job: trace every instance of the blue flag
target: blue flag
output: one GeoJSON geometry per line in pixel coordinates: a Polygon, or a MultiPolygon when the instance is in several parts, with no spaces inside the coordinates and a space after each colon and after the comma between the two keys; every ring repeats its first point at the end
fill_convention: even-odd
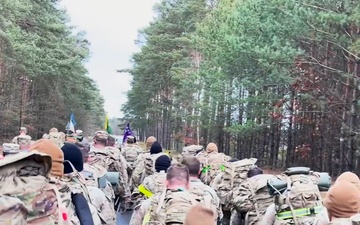
{"type": "Polygon", "coordinates": [[[70,117],[70,120],[74,126],[76,126],[76,122],[75,117],[73,112],[70,117]]]}
{"type": "Polygon", "coordinates": [[[127,139],[128,136],[133,136],[133,133],[130,127],[130,125],[128,122],[127,125],[124,131],[123,138],[123,143],[125,143],[127,139]]]}

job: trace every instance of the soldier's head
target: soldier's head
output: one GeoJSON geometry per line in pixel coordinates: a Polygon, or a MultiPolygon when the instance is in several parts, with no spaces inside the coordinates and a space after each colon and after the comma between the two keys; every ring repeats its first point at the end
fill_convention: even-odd
{"type": "Polygon", "coordinates": [[[51,141],[47,139],[41,139],[37,141],[30,147],[31,152],[33,150],[41,152],[50,155],[52,162],[51,175],[55,177],[62,177],[63,175],[64,167],[63,163],[64,157],[63,153],[59,147],[51,141]]]}
{"type": "Polygon", "coordinates": [[[152,145],[150,149],[150,154],[157,154],[162,152],[162,147],[160,143],[156,141],[152,144],[152,145]]]}
{"type": "Polygon", "coordinates": [[[190,177],[198,177],[200,173],[201,167],[200,161],[195,157],[193,156],[188,156],[183,159],[182,164],[185,165],[189,172],[190,177]]]}
{"type": "Polygon", "coordinates": [[[189,178],[190,180],[189,173],[186,167],[180,164],[175,164],[168,168],[167,172],[166,181],[166,185],[167,189],[174,190],[178,190],[189,189],[190,187],[189,178]]]}
{"type": "Polygon", "coordinates": [[[206,152],[210,153],[214,152],[218,152],[218,148],[216,144],[211,142],[211,143],[208,144],[206,148],[206,152]]]}
{"type": "Polygon", "coordinates": [[[126,142],[129,144],[134,144],[135,142],[135,137],[133,136],[128,136],[126,142]]]}
{"type": "Polygon", "coordinates": [[[253,177],[257,175],[263,174],[263,173],[262,169],[256,166],[253,167],[248,171],[247,176],[249,178],[253,177]]]}
{"type": "Polygon", "coordinates": [[[156,141],[158,140],[153,136],[151,136],[147,138],[146,143],[146,148],[149,149],[151,148],[152,144],[156,141]]]}
{"type": "Polygon", "coordinates": [[[108,139],[108,133],[105,131],[99,131],[95,132],[95,135],[93,139],[94,143],[95,146],[96,144],[99,148],[101,146],[105,147],[107,145],[108,139]]]}
{"type": "Polygon", "coordinates": [[[113,136],[109,135],[107,141],[106,146],[109,146],[114,147],[116,142],[116,140],[113,136]]]}
{"type": "Polygon", "coordinates": [[[83,157],[83,161],[86,162],[87,162],[89,158],[90,146],[88,143],[85,143],[77,142],[75,143],[78,148],[79,148],[81,152],[83,157]]]}
{"type": "Polygon", "coordinates": [[[171,160],[167,155],[163,155],[159,157],[158,157],[155,162],[155,168],[156,172],[164,171],[168,171],[167,170],[171,165],[171,160]]]}
{"type": "Polygon", "coordinates": [[[20,148],[20,150],[29,150],[31,143],[31,137],[27,135],[23,134],[25,135],[19,135],[17,138],[17,143],[19,144],[20,148]]]}
{"type": "Polygon", "coordinates": [[[217,223],[217,217],[216,212],[202,204],[197,204],[187,211],[186,218],[185,217],[184,225],[216,225],[217,223]]]}
{"type": "Polygon", "coordinates": [[[48,139],[56,145],[61,148],[63,145],[65,141],[65,135],[66,137],[65,133],[61,132],[57,132],[59,131],[55,128],[52,128],[49,133],[48,138],[48,139]]]}
{"type": "Polygon", "coordinates": [[[83,131],[81,130],[76,130],[75,134],[77,141],[78,141],[82,142],[84,137],[83,136],[83,131]]]}
{"type": "Polygon", "coordinates": [[[68,131],[67,129],[65,138],[66,142],[75,143],[77,141],[76,138],[75,133],[73,131],[69,130],[68,131]]]}
{"type": "Polygon", "coordinates": [[[27,128],[25,127],[20,127],[19,132],[20,135],[26,135],[27,133],[27,128]]]}
{"type": "Polygon", "coordinates": [[[81,172],[83,169],[84,162],[83,160],[83,156],[79,148],[74,144],[70,143],[66,143],[61,149],[63,151],[64,157],[64,174],[68,174],[74,172],[75,172],[74,169],[79,172],[81,172]]]}

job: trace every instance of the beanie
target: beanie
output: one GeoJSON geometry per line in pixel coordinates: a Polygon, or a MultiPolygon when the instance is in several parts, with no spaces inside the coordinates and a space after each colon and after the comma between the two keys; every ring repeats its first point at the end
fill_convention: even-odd
{"type": "Polygon", "coordinates": [[[360,193],[357,187],[352,183],[348,181],[344,180],[339,180],[341,181],[336,181],[334,185],[330,188],[324,200],[324,204],[328,211],[329,217],[342,218],[348,218],[356,214],[360,211],[360,193]]]}
{"type": "Polygon", "coordinates": [[[155,141],[151,146],[150,150],[150,154],[156,154],[162,152],[162,148],[159,142],[155,141]]]}
{"type": "MultiPolygon", "coordinates": [[[[68,160],[75,168],[78,172],[81,172],[83,170],[83,166],[84,162],[83,163],[83,158],[82,154],[80,150],[75,144],[69,143],[65,143],[62,148],[61,148],[64,154],[64,160],[68,160]]],[[[64,162],[64,174],[66,174],[74,172],[71,166],[68,162],[64,162]]]]}
{"type": "Polygon", "coordinates": [[[166,170],[171,166],[171,162],[170,158],[166,155],[161,155],[163,156],[160,156],[156,159],[155,164],[155,168],[156,172],[164,171],[168,171],[166,170]]]}
{"type": "Polygon", "coordinates": [[[343,173],[337,178],[335,183],[339,181],[341,181],[345,180],[351,183],[353,183],[360,191],[360,180],[358,176],[354,173],[350,172],[345,172],[343,173]]]}
{"type": "Polygon", "coordinates": [[[216,144],[211,142],[211,143],[208,144],[206,150],[208,153],[214,152],[217,153],[218,152],[218,148],[216,144]]]}
{"type": "Polygon", "coordinates": [[[54,143],[49,140],[45,139],[41,139],[37,141],[30,147],[30,151],[35,150],[39,152],[44,153],[50,155],[50,156],[52,160],[51,175],[57,177],[61,177],[63,176],[64,168],[63,162],[64,158],[64,155],[60,148],[54,144],[54,143]]]}

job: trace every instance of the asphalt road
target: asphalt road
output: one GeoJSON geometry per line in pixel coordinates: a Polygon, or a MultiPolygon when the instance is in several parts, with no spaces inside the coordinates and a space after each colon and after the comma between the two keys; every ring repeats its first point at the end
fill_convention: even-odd
{"type": "Polygon", "coordinates": [[[132,213],[132,211],[128,211],[130,212],[126,212],[122,214],[118,213],[117,216],[117,225],[128,225],[130,221],[132,213]]]}

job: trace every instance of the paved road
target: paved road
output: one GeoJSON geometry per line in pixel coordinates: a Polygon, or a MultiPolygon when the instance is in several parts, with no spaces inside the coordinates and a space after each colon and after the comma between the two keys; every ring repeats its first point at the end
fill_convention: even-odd
{"type": "Polygon", "coordinates": [[[132,211],[128,212],[126,212],[122,214],[118,213],[117,216],[117,225],[127,225],[129,224],[132,213],[132,211]]]}

